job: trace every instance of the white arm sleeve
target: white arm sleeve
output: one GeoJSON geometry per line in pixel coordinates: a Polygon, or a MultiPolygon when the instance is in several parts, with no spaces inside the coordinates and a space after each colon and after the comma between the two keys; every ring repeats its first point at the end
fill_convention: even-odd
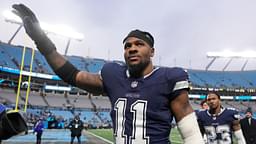
{"type": "Polygon", "coordinates": [[[234,134],[237,139],[238,143],[239,144],[246,144],[246,142],[243,135],[241,128],[240,130],[235,131],[234,134]]]}
{"type": "Polygon", "coordinates": [[[196,117],[195,112],[189,114],[180,120],[177,124],[179,130],[182,137],[184,141],[184,144],[204,144],[204,141],[200,132],[196,117]]]}

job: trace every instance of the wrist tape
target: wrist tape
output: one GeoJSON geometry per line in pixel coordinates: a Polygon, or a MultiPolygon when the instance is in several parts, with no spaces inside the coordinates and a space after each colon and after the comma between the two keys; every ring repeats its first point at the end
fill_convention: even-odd
{"type": "Polygon", "coordinates": [[[204,144],[204,142],[198,126],[197,120],[194,112],[187,115],[183,118],[177,123],[178,129],[179,130],[182,137],[184,141],[184,144],[189,144],[193,143],[198,144],[204,144]]]}
{"type": "Polygon", "coordinates": [[[74,68],[74,64],[73,66],[70,62],[66,61],[66,62],[63,66],[56,70],[55,71],[55,72],[61,79],[69,84],[74,85],[72,86],[76,86],[76,76],[79,71],[75,66],[74,68]]]}

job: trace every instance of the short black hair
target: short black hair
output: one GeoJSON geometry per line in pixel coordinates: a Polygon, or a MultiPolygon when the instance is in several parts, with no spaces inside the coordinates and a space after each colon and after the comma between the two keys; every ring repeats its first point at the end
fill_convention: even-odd
{"type": "Polygon", "coordinates": [[[203,103],[207,103],[207,99],[205,99],[201,101],[200,105],[201,107],[205,104],[203,103]]]}
{"type": "Polygon", "coordinates": [[[217,95],[218,99],[221,99],[220,95],[215,91],[209,91],[208,94],[207,94],[205,99],[207,99],[207,98],[209,94],[213,94],[217,95]]]}

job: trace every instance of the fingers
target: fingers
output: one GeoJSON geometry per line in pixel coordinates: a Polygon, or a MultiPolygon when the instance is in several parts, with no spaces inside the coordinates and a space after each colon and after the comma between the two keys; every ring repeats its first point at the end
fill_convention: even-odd
{"type": "Polygon", "coordinates": [[[14,4],[12,7],[18,12],[22,15],[25,16],[29,16],[31,12],[31,10],[28,10],[30,9],[25,6],[26,5],[20,4],[14,4]]]}
{"type": "Polygon", "coordinates": [[[27,17],[28,15],[32,20],[32,21],[36,22],[37,20],[35,15],[28,7],[23,4],[20,4],[20,8],[23,10],[27,17]]]}
{"type": "Polygon", "coordinates": [[[14,10],[12,11],[23,19],[26,15],[25,11],[24,11],[20,5],[21,4],[15,4],[12,6],[14,10]]]}
{"type": "Polygon", "coordinates": [[[37,20],[35,14],[27,7],[23,4],[16,4],[12,5],[12,6],[14,10],[12,11],[19,16],[24,20],[25,17],[27,16],[31,18],[33,20],[31,21],[37,22],[37,20]]]}

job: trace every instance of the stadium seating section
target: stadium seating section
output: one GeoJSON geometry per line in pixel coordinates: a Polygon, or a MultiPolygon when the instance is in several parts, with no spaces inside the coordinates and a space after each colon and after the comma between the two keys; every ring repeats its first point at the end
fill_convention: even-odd
{"type": "MultiPolygon", "coordinates": [[[[188,69],[189,76],[193,86],[202,87],[226,88],[256,88],[256,70],[250,71],[212,71],[198,70],[188,69]]],[[[19,46],[14,46],[3,43],[0,43],[0,66],[13,68],[14,69],[20,69],[23,50],[23,47],[19,46]]],[[[67,56],[66,58],[80,70],[88,71],[94,73],[98,73],[102,67],[107,61],[103,59],[91,58],[87,57],[75,56],[67,56]]],[[[44,57],[36,50],[33,63],[33,72],[44,73],[53,75],[54,73],[50,67],[47,63],[44,57]]],[[[32,49],[27,47],[25,53],[24,66],[24,70],[29,72],[29,69],[31,58],[32,49]]],[[[118,63],[123,63],[122,61],[118,63]]]]}
{"type": "MultiPolygon", "coordinates": [[[[62,93],[44,93],[36,91],[31,91],[29,98],[28,105],[29,107],[28,112],[34,115],[41,113],[43,107],[44,108],[50,109],[50,113],[56,115],[64,117],[65,120],[73,118],[73,115],[79,113],[80,117],[89,124],[90,123],[92,127],[99,127],[97,123],[104,122],[108,122],[111,124],[109,115],[110,105],[108,98],[103,96],[95,96],[89,99],[88,95],[70,94],[66,96],[62,93]],[[93,107],[94,105],[99,106],[97,112],[93,107]]],[[[191,81],[192,87],[207,88],[216,88],[251,89],[256,89],[256,70],[246,71],[209,71],[201,70],[187,69],[191,81]]],[[[24,46],[15,46],[4,43],[0,43],[0,68],[10,68],[19,70],[21,65],[22,54],[24,50],[24,46]]],[[[86,71],[94,73],[98,73],[104,64],[108,62],[107,60],[101,59],[77,56],[66,56],[66,58],[80,70],[86,71]]],[[[55,75],[53,71],[47,63],[44,57],[35,49],[35,55],[34,57],[32,71],[36,73],[40,73],[52,75],[55,75]]],[[[0,94],[1,103],[6,103],[12,106],[16,103],[16,92],[12,89],[0,88],[0,94]]],[[[255,101],[251,102],[241,101],[225,101],[223,105],[237,108],[244,111],[249,105],[256,111],[255,101]]],[[[26,48],[24,63],[24,71],[29,71],[32,52],[32,48],[26,48]]],[[[200,100],[191,100],[191,103],[195,109],[200,108],[200,100]]],[[[24,106],[26,92],[21,90],[20,104],[24,106]]],[[[0,78],[0,84],[4,83],[7,79],[0,78]]],[[[121,61],[113,61],[121,64],[125,63],[121,61]]]]}

